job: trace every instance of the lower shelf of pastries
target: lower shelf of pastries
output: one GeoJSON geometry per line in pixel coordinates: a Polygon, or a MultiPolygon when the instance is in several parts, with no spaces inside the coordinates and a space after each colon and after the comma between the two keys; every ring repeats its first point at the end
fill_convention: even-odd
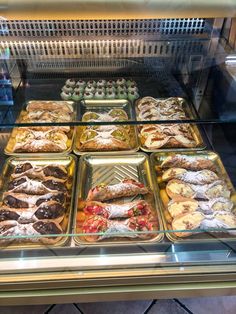
{"type": "Polygon", "coordinates": [[[218,155],[210,151],[191,151],[175,152],[165,152],[153,153],[150,158],[144,153],[105,155],[87,154],[82,156],[79,160],[74,156],[40,158],[12,157],[7,160],[2,171],[2,186],[0,216],[0,244],[7,249],[60,247],[81,246],[106,246],[162,243],[170,240],[176,243],[180,241],[217,241],[221,239],[234,239],[236,234],[235,193],[233,186],[218,155]]]}
{"type": "Polygon", "coordinates": [[[172,152],[166,153],[152,153],[151,158],[153,167],[156,171],[155,178],[165,229],[172,231],[166,234],[170,240],[176,242],[187,238],[196,241],[203,240],[210,240],[220,238],[228,238],[236,235],[236,230],[229,230],[235,228],[236,224],[235,205],[236,197],[234,188],[219,157],[216,153],[209,151],[204,151],[192,152],[179,153],[172,152]]]}

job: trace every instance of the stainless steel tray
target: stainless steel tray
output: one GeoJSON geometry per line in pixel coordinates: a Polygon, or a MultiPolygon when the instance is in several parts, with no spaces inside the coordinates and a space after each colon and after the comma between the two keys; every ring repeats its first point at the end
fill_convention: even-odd
{"type": "MultiPolygon", "coordinates": [[[[129,121],[134,119],[131,105],[128,100],[86,100],[80,102],[79,109],[79,116],[82,121],[82,117],[85,112],[89,111],[98,113],[102,113],[107,112],[112,109],[123,109],[127,114],[129,121]]],[[[129,126],[130,149],[126,150],[98,151],[81,151],[80,146],[80,137],[82,133],[86,127],[80,126],[76,128],[76,133],[73,148],[74,153],[78,155],[82,155],[87,153],[104,154],[108,154],[116,155],[117,153],[128,154],[138,151],[139,145],[138,139],[137,130],[136,126],[129,126]]]]}
{"type": "MultiPolygon", "coordinates": [[[[18,153],[13,152],[13,148],[15,143],[15,137],[19,129],[26,129],[32,127],[32,123],[31,125],[30,123],[28,127],[19,127],[13,128],[8,142],[4,150],[4,151],[6,155],[15,156],[22,156],[29,157],[33,156],[40,157],[47,157],[48,155],[53,156],[64,156],[69,154],[72,150],[73,143],[75,130],[74,131],[74,127],[70,127],[70,131],[66,134],[68,137],[67,145],[67,149],[65,151],[61,152],[40,152],[36,153],[28,152],[16,152],[18,153]]],[[[72,121],[76,119],[77,117],[77,108],[76,104],[72,101],[67,101],[68,104],[72,105],[74,110],[73,109],[72,121]]],[[[26,109],[27,105],[32,101],[28,101],[30,102],[25,103],[16,121],[16,122],[20,122],[23,116],[26,112],[26,109]]],[[[63,103],[66,101],[53,101],[58,103],[63,102],[63,103]]],[[[41,126],[38,126],[39,130],[40,130],[41,126]]],[[[46,102],[43,99],[42,102],[46,102]]],[[[34,128],[37,128],[37,126],[34,126],[34,128]]]]}
{"type": "MultiPolygon", "coordinates": [[[[199,127],[195,124],[189,124],[195,143],[195,145],[190,149],[195,150],[197,150],[206,148],[206,146],[203,140],[199,127]]],[[[197,115],[195,110],[192,104],[188,104],[186,100],[184,98],[178,97],[174,97],[178,99],[178,101],[182,102],[184,111],[185,111],[188,120],[189,119],[197,119],[197,115]]],[[[184,150],[188,150],[191,148],[179,147],[168,147],[168,146],[157,149],[150,149],[143,145],[141,136],[138,133],[140,143],[140,147],[143,151],[148,152],[163,151],[184,150]]],[[[137,119],[139,121],[138,117],[139,111],[137,106],[140,99],[139,98],[136,102],[135,108],[137,119]]],[[[171,125],[172,121],[173,120],[169,120],[171,125]]],[[[159,98],[163,100],[165,98],[159,98]]],[[[150,120],[150,125],[152,124],[150,120]]]]}
{"type": "MultiPolygon", "coordinates": [[[[128,177],[140,181],[153,191],[154,187],[152,181],[148,156],[143,153],[137,153],[135,154],[130,154],[125,156],[121,155],[112,156],[108,155],[85,155],[80,158],[79,169],[76,197],[78,201],[78,211],[74,217],[74,233],[81,233],[81,229],[76,227],[76,223],[77,219],[82,222],[84,218],[82,208],[83,208],[83,204],[86,199],[89,189],[101,183],[114,184],[118,183],[123,179],[128,177]]],[[[93,245],[97,246],[112,245],[132,245],[140,243],[147,243],[160,242],[163,238],[163,233],[154,233],[149,240],[123,238],[105,239],[99,242],[87,242],[82,235],[74,238],[75,243],[78,245],[93,245]]],[[[138,199],[143,199],[150,203],[153,209],[153,215],[157,221],[158,229],[163,231],[163,228],[158,205],[152,193],[149,195],[139,196],[131,198],[126,198],[121,202],[129,202],[138,199]]]]}
{"type": "MultiPolygon", "coordinates": [[[[76,164],[77,158],[72,155],[62,157],[53,157],[49,156],[48,158],[30,157],[26,159],[23,157],[11,157],[7,159],[4,165],[2,172],[1,181],[1,185],[0,202],[2,202],[3,191],[4,193],[7,189],[7,186],[14,168],[16,166],[20,163],[27,161],[34,165],[41,166],[47,165],[51,164],[62,165],[66,167],[68,171],[68,179],[66,184],[68,191],[68,195],[65,202],[65,207],[68,209],[63,220],[60,224],[65,234],[69,234],[72,229],[72,219],[74,207],[75,189],[75,182],[76,164]]],[[[58,242],[52,245],[47,245],[40,243],[33,243],[26,239],[21,239],[16,237],[15,243],[8,244],[4,244],[0,242],[0,247],[6,249],[20,249],[31,248],[29,249],[38,248],[44,248],[48,249],[49,248],[62,247],[69,244],[70,240],[69,236],[63,236],[58,242]]]]}
{"type": "MultiPolygon", "coordinates": [[[[166,183],[162,182],[160,177],[161,171],[160,166],[163,161],[169,156],[180,154],[184,155],[193,156],[204,157],[211,160],[215,164],[219,177],[226,182],[227,186],[231,192],[231,200],[236,204],[236,192],[219,156],[219,155],[212,151],[186,151],[182,152],[176,151],[170,152],[164,152],[152,153],[150,157],[151,165],[151,171],[155,188],[156,197],[159,201],[159,205],[161,209],[161,213],[165,230],[167,231],[166,234],[167,238],[173,242],[177,243],[179,242],[183,243],[192,242],[203,242],[227,240],[231,240],[231,239],[235,241],[235,237],[230,234],[215,231],[197,232],[187,237],[177,237],[171,227],[172,218],[168,212],[167,205],[170,200],[165,190],[166,183]]],[[[186,234],[188,233],[186,230],[186,234]]]]}

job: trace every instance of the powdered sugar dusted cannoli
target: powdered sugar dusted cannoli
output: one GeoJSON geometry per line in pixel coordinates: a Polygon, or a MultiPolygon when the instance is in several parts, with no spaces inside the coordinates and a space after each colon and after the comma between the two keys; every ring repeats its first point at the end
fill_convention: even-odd
{"type": "Polygon", "coordinates": [[[171,216],[174,218],[178,216],[187,213],[191,213],[197,211],[199,211],[205,214],[211,214],[216,211],[222,211],[229,212],[233,209],[233,204],[231,200],[227,198],[220,197],[218,198],[212,199],[208,201],[198,201],[194,199],[172,200],[168,203],[168,210],[171,216]]]}
{"type": "Polygon", "coordinates": [[[219,179],[218,175],[212,171],[207,169],[198,171],[189,171],[183,168],[170,168],[163,173],[162,178],[163,181],[168,181],[175,178],[188,183],[197,184],[209,184],[219,179]]]}
{"type": "Polygon", "coordinates": [[[213,199],[219,197],[224,197],[226,198],[230,197],[230,192],[224,182],[220,180],[214,182],[210,184],[203,185],[199,185],[187,183],[176,179],[171,179],[173,180],[169,181],[166,187],[167,194],[168,194],[170,198],[176,199],[185,198],[191,198],[206,199],[208,200],[213,199]]]}
{"type": "Polygon", "coordinates": [[[116,198],[124,197],[135,196],[139,194],[146,194],[149,192],[147,188],[141,183],[132,179],[125,179],[120,182],[120,183],[112,185],[101,184],[97,186],[96,186],[89,191],[87,198],[88,202],[90,200],[101,201],[110,200],[116,198]]]}
{"type": "Polygon", "coordinates": [[[209,159],[203,157],[175,154],[176,155],[169,156],[162,162],[161,166],[163,169],[168,168],[174,167],[183,168],[189,170],[195,171],[207,169],[210,170],[215,171],[216,168],[213,162],[209,159]]]}

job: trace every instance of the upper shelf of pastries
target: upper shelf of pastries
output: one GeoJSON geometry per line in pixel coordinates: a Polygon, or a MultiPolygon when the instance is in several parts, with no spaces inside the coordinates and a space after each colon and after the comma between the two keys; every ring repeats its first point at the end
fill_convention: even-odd
{"type": "Polygon", "coordinates": [[[45,0],[20,0],[22,1],[13,0],[9,1],[5,0],[0,0],[1,14],[6,19],[26,20],[59,19],[63,20],[68,19],[82,19],[86,20],[97,19],[137,19],[167,18],[202,17],[236,17],[236,2],[233,0],[224,0],[204,1],[194,0],[190,1],[186,0],[171,0],[167,1],[159,0],[151,0],[147,1],[143,0],[131,0],[121,1],[115,0],[111,1],[99,0],[70,0],[66,1],[62,0],[48,0],[45,7],[45,0]]]}

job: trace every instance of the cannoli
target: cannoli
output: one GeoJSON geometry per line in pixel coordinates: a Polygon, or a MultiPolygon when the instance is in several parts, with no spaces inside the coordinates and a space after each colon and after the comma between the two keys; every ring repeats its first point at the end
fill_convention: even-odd
{"type": "MultiPolygon", "coordinates": [[[[47,235],[59,235],[64,232],[61,227],[57,222],[53,221],[38,221],[33,223],[25,224],[19,224],[18,222],[10,220],[12,221],[4,221],[0,222],[0,236],[25,236],[21,239],[19,238],[16,240],[20,241],[41,242],[45,244],[54,244],[62,238],[60,236],[54,237],[47,237],[47,235]],[[37,238],[37,235],[46,235],[43,237],[37,238]]],[[[9,239],[12,240],[14,239],[9,239]]]]}
{"type": "Polygon", "coordinates": [[[4,204],[12,208],[31,208],[37,206],[45,202],[51,201],[55,201],[61,203],[59,204],[64,204],[66,199],[65,193],[63,192],[57,192],[49,193],[42,195],[32,195],[21,193],[8,192],[4,192],[3,195],[3,204],[4,204]]]}
{"type": "Polygon", "coordinates": [[[203,157],[175,154],[176,155],[169,156],[162,162],[161,166],[163,169],[175,167],[179,168],[183,168],[189,170],[195,171],[207,169],[215,172],[216,168],[213,162],[209,159],[203,157]]]}
{"type": "Polygon", "coordinates": [[[193,234],[193,232],[189,232],[189,229],[190,230],[194,230],[200,228],[201,224],[203,221],[205,217],[201,212],[195,212],[191,213],[187,213],[182,215],[177,216],[172,222],[172,228],[173,230],[177,230],[174,234],[179,237],[187,237],[193,234]],[[186,229],[188,232],[185,232],[186,229]]]}
{"type": "Polygon", "coordinates": [[[28,178],[44,180],[48,177],[52,177],[65,180],[67,179],[68,175],[67,171],[65,167],[61,165],[53,165],[53,164],[45,166],[37,166],[33,165],[29,162],[19,163],[15,168],[11,176],[13,179],[18,178],[23,176],[27,176],[28,178]]]}
{"type": "Polygon", "coordinates": [[[230,192],[227,187],[223,180],[219,180],[214,182],[210,184],[202,185],[197,185],[184,182],[176,179],[171,179],[173,180],[169,181],[166,187],[166,191],[169,197],[173,199],[190,198],[204,199],[208,200],[213,199],[219,197],[229,198],[230,196],[230,192]]]}
{"type": "Polygon", "coordinates": [[[171,216],[174,218],[180,215],[187,213],[192,213],[196,211],[199,211],[205,214],[211,214],[215,212],[226,211],[224,212],[229,212],[231,211],[233,207],[233,203],[230,199],[221,197],[217,198],[215,198],[208,201],[198,201],[194,199],[172,200],[168,203],[168,210],[171,216]]]}
{"type": "Polygon", "coordinates": [[[147,194],[149,191],[143,184],[139,182],[132,179],[124,179],[119,183],[112,185],[100,184],[89,190],[87,198],[87,201],[102,201],[125,197],[135,196],[141,194],[147,194]]]}
{"type": "Polygon", "coordinates": [[[81,134],[80,141],[81,143],[80,150],[85,151],[91,151],[110,150],[108,151],[115,150],[126,150],[130,148],[130,144],[129,143],[130,139],[128,134],[124,128],[116,128],[108,131],[102,132],[91,129],[87,129],[81,134]]]}
{"type": "Polygon", "coordinates": [[[130,217],[146,215],[150,215],[152,211],[151,206],[147,202],[142,200],[132,202],[123,204],[115,204],[113,203],[111,204],[92,201],[87,202],[85,208],[84,206],[84,211],[86,214],[103,216],[104,217],[108,219],[119,218],[126,218],[130,217]]]}
{"type": "Polygon", "coordinates": [[[41,152],[61,152],[67,150],[67,145],[68,137],[62,132],[52,130],[45,132],[36,131],[24,129],[19,129],[16,135],[15,140],[15,144],[13,148],[13,152],[30,152],[34,153],[41,152]]]}
{"type": "Polygon", "coordinates": [[[53,200],[43,203],[37,207],[25,208],[21,208],[19,209],[1,206],[0,209],[0,221],[11,220],[15,220],[19,222],[20,223],[28,223],[33,222],[39,220],[51,220],[56,221],[59,223],[63,220],[66,210],[66,208],[59,203],[53,200]]]}
{"type": "Polygon", "coordinates": [[[64,181],[59,179],[51,178],[50,177],[46,180],[41,182],[36,180],[30,179],[28,177],[24,176],[13,180],[9,182],[8,187],[8,191],[13,192],[21,193],[25,193],[34,195],[40,195],[52,192],[61,192],[66,193],[67,190],[64,184],[64,181]]]}
{"type": "Polygon", "coordinates": [[[168,181],[172,179],[178,179],[187,183],[198,184],[209,184],[215,181],[219,180],[219,179],[218,175],[214,172],[210,170],[207,169],[198,171],[189,171],[183,168],[170,168],[164,172],[162,176],[162,180],[164,181],[168,181]]]}
{"type": "Polygon", "coordinates": [[[72,104],[67,102],[68,101],[30,101],[27,106],[26,110],[29,112],[36,111],[53,111],[58,110],[62,112],[73,113],[73,108],[72,104]]]}
{"type": "Polygon", "coordinates": [[[107,238],[116,237],[140,238],[145,239],[150,238],[151,235],[144,231],[153,231],[153,225],[147,216],[142,216],[132,217],[127,219],[123,221],[109,220],[101,216],[89,216],[83,224],[82,229],[84,234],[84,238],[89,242],[96,242],[107,238]],[[94,233],[94,235],[86,235],[86,233],[94,233]],[[145,233],[136,233],[136,231],[142,231],[145,233]],[[96,233],[104,233],[97,236],[96,233]]]}

